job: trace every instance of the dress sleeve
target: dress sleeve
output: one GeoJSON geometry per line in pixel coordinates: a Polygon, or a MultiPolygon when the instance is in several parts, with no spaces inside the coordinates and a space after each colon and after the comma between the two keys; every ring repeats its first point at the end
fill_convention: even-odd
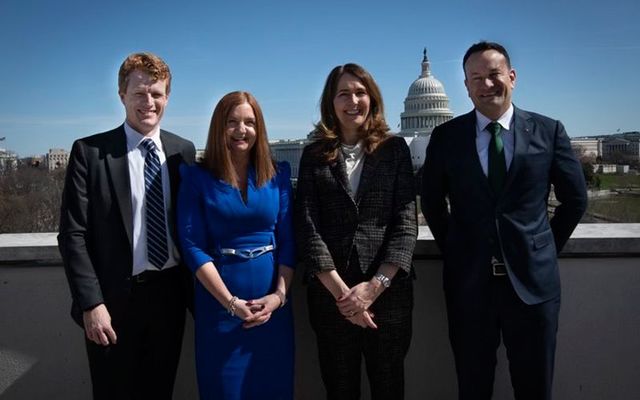
{"type": "Polygon", "coordinates": [[[181,178],[182,176],[178,197],[178,216],[177,220],[178,224],[178,233],[181,249],[182,256],[187,266],[194,272],[206,263],[213,260],[211,256],[206,252],[207,246],[207,236],[205,224],[204,199],[204,194],[202,190],[202,179],[199,177],[202,173],[197,166],[190,167],[183,164],[180,168],[181,178]]]}
{"type": "Polygon", "coordinates": [[[293,232],[292,215],[292,198],[291,175],[291,169],[289,163],[280,161],[277,165],[277,181],[279,192],[279,209],[277,221],[275,229],[277,250],[277,263],[293,268],[296,264],[295,243],[293,232]]]}

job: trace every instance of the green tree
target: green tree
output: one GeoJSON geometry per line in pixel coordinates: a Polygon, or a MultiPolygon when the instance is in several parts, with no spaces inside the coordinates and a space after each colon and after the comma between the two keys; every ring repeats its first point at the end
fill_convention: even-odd
{"type": "Polygon", "coordinates": [[[594,164],[588,159],[582,158],[580,161],[582,168],[583,174],[588,187],[595,187],[599,188],[600,182],[598,175],[594,171],[594,164]]]}

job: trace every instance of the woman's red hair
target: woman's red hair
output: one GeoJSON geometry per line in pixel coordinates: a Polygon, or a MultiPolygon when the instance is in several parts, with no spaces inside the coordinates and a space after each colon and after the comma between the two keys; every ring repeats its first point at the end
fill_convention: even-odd
{"type": "Polygon", "coordinates": [[[227,94],[219,101],[214,110],[211,121],[203,161],[204,167],[211,171],[213,175],[237,188],[239,187],[238,176],[232,163],[228,145],[229,138],[226,134],[226,127],[228,116],[236,106],[246,103],[252,107],[255,117],[256,140],[250,152],[250,167],[255,168],[257,186],[262,186],[272,179],[276,175],[275,167],[268,142],[266,128],[262,111],[253,95],[243,91],[236,91],[227,94]]]}

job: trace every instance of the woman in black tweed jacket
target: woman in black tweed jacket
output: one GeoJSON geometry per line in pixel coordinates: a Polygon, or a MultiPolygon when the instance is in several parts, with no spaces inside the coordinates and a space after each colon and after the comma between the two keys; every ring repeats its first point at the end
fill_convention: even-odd
{"type": "Polygon", "coordinates": [[[322,376],[329,399],[358,399],[360,395],[360,364],[364,356],[373,399],[402,399],[404,394],[404,360],[411,340],[411,316],[413,301],[411,260],[417,234],[414,183],[409,149],[403,138],[391,135],[384,119],[383,104],[379,88],[369,73],[357,64],[346,64],[333,69],[327,79],[321,99],[321,120],[316,126],[316,140],[305,148],[300,164],[297,188],[295,224],[299,250],[305,265],[310,319],[317,338],[322,376]]]}

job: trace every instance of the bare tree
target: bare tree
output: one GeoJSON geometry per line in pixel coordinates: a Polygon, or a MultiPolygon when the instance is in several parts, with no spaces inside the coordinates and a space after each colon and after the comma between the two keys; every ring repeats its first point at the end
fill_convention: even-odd
{"type": "Polygon", "coordinates": [[[0,173],[0,233],[35,232],[44,232],[57,231],[62,190],[64,183],[64,169],[57,170],[50,172],[43,168],[36,168],[29,166],[21,166],[14,170],[6,170],[0,173]]]}

